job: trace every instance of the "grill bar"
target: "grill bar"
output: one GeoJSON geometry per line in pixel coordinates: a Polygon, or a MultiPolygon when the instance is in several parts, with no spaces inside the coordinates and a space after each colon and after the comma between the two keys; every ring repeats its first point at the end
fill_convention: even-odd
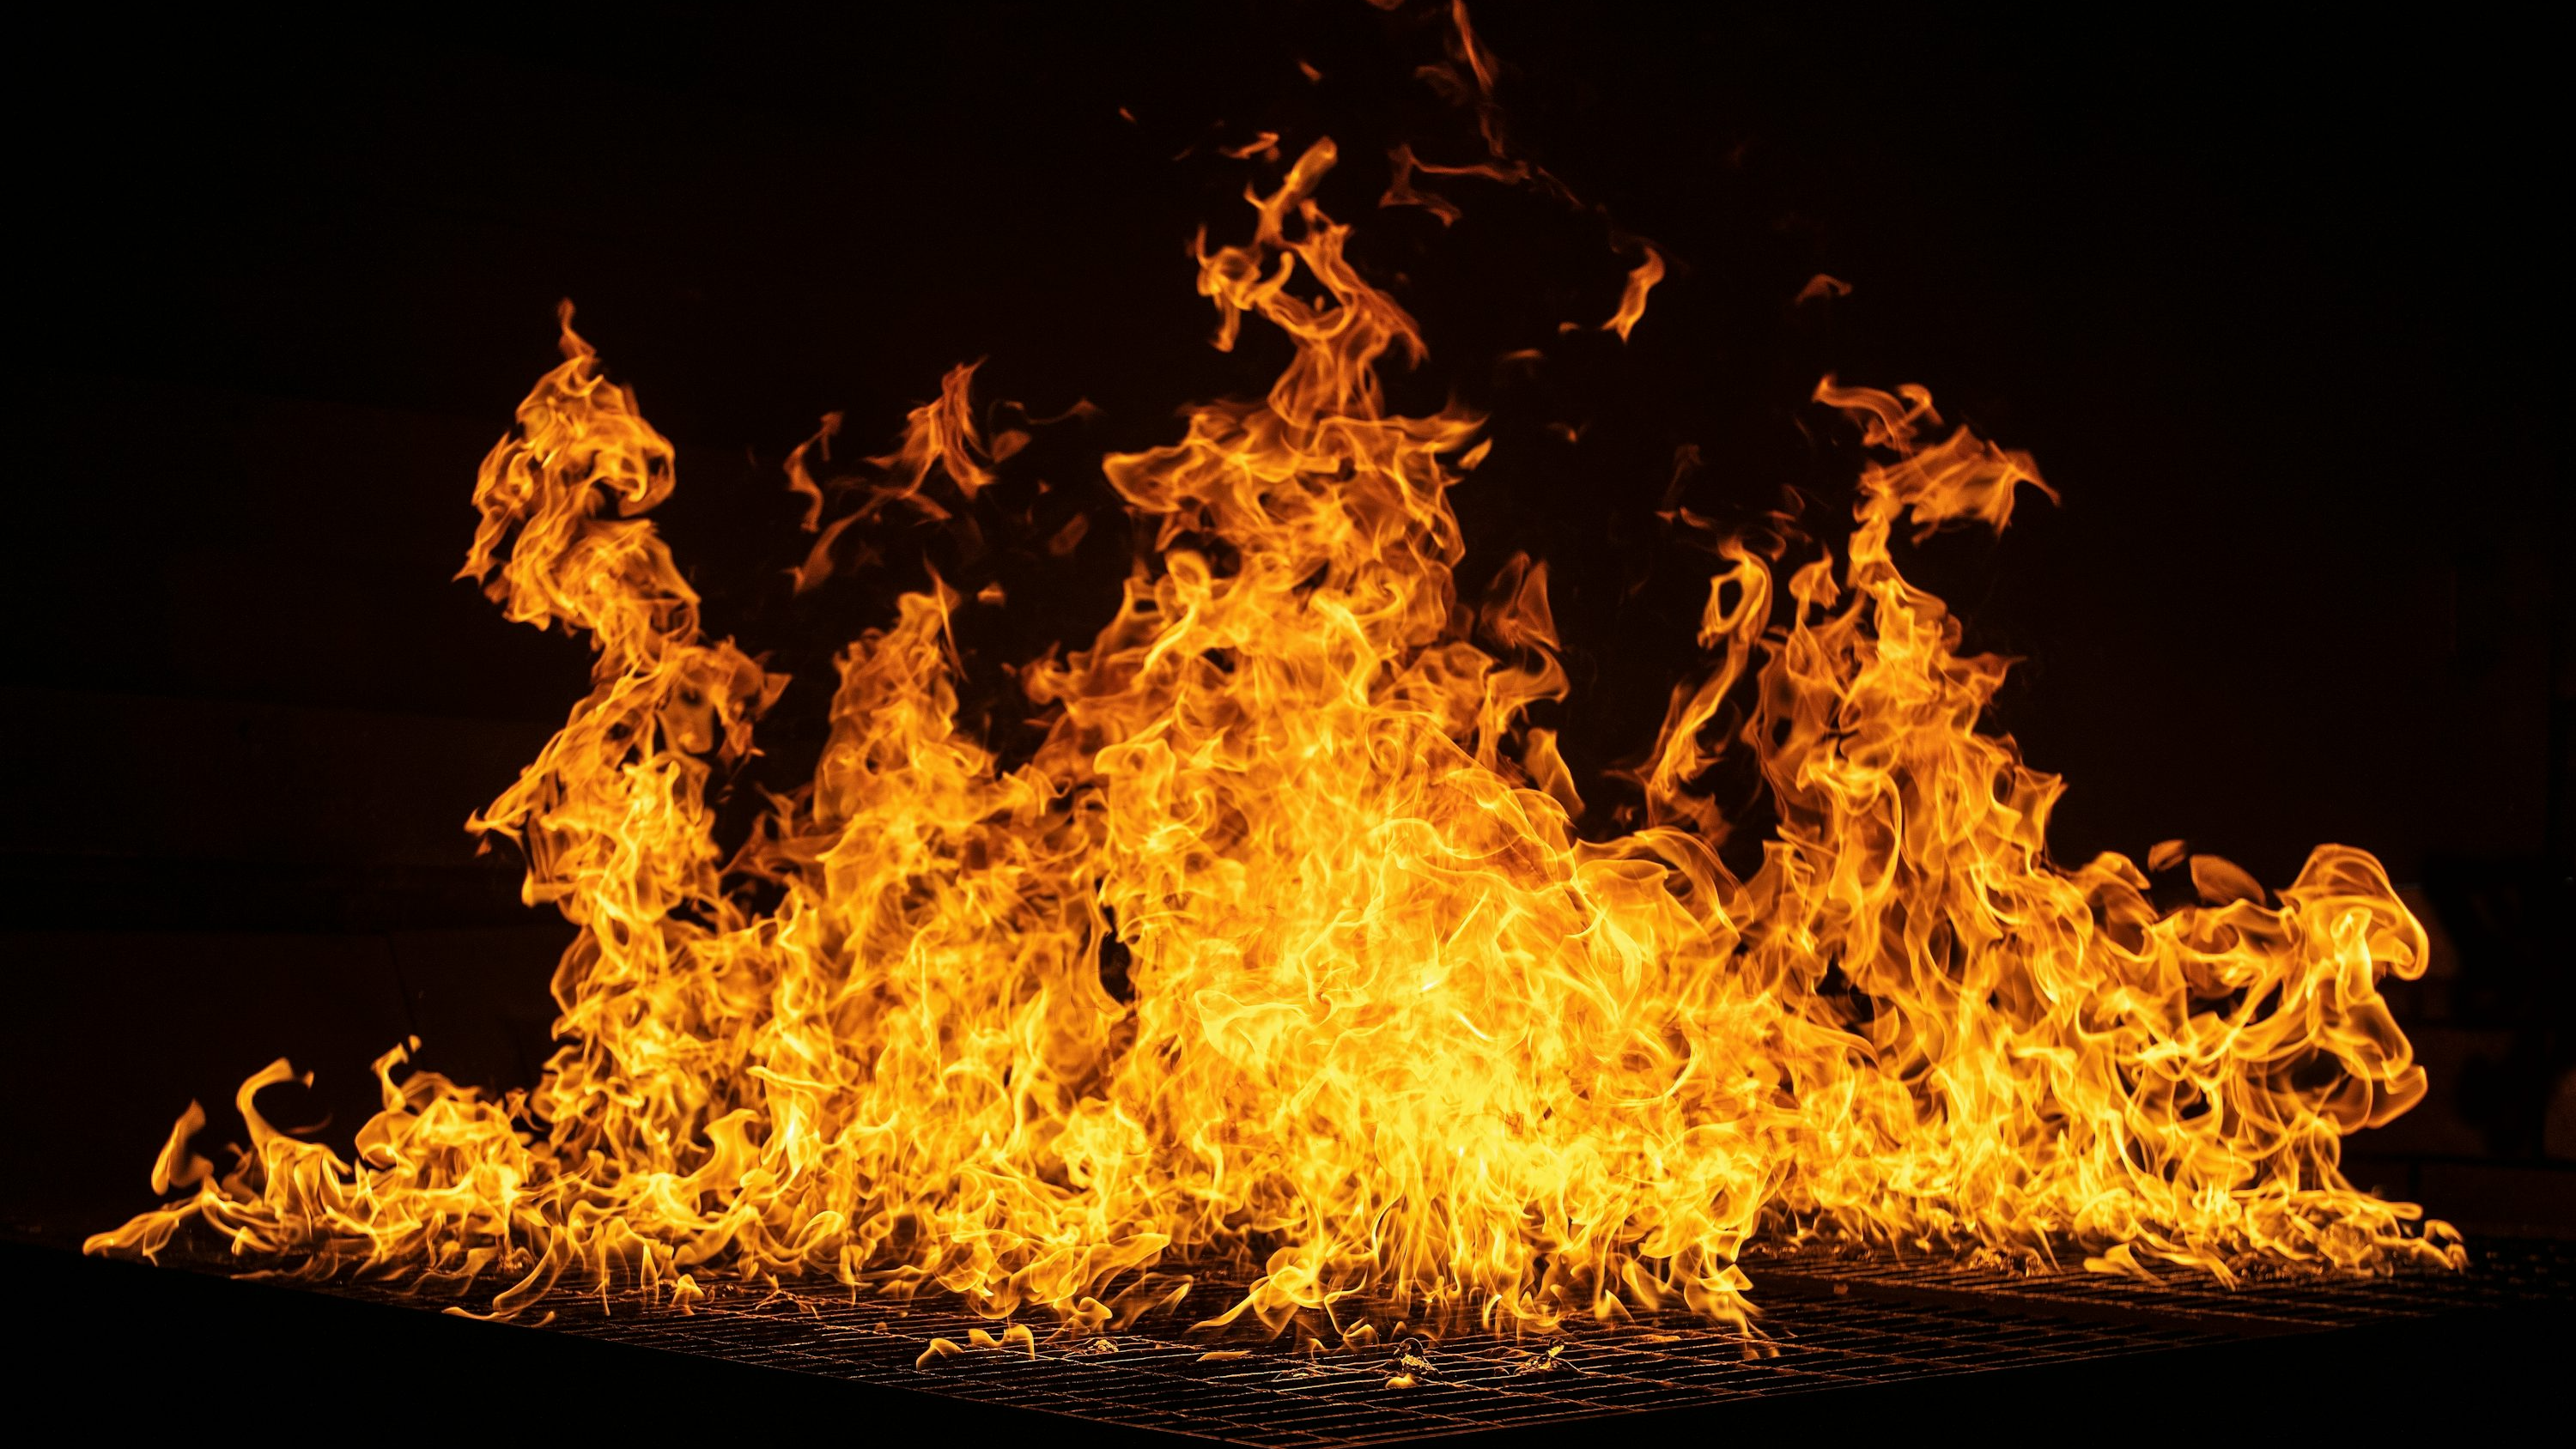
{"type": "MultiPolygon", "coordinates": [[[[1557,1354],[1476,1334],[1421,1348],[1409,1364],[1395,1345],[1306,1360],[1283,1347],[1186,1334],[1187,1315],[1111,1337],[1112,1351],[1045,1337],[1054,1325],[1039,1313],[1022,1317],[1040,1336],[1037,1349],[976,1347],[917,1365],[933,1337],[967,1345],[969,1330],[1004,1328],[942,1301],[894,1302],[833,1292],[722,1284],[691,1314],[598,1295],[556,1294],[530,1316],[554,1314],[547,1331],[966,1401],[1042,1411],[1102,1425],[1250,1445],[1360,1444],[1572,1423],[1647,1410],[1710,1408],[1974,1374],[2088,1363],[2168,1351],[2565,1304],[2576,1299],[2576,1255],[2566,1243],[2478,1243],[2474,1267],[2463,1273],[2412,1271],[2380,1278],[2272,1280],[2227,1289],[2202,1279],[2152,1283],[2080,1271],[2030,1274],[1806,1253],[1748,1259],[1762,1313],[1753,1336],[1674,1312],[1650,1313],[1617,1330],[1578,1324],[1560,1336],[1557,1354]]],[[[339,1285],[329,1291],[416,1306],[438,1306],[381,1285],[339,1285]]]]}

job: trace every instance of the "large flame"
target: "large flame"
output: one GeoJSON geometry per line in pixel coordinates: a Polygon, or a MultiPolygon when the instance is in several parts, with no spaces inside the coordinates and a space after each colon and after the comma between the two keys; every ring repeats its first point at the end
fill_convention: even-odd
{"type": "MultiPolygon", "coordinates": [[[[2034,1260],[2077,1251],[2104,1269],[2374,1268],[2460,1256],[2450,1230],[2352,1188],[2337,1170],[2340,1136],[2406,1109],[2424,1084],[2376,983],[2424,969],[2426,938],[2368,854],[2324,846],[2275,903],[2224,861],[2195,862],[2208,904],[2159,914],[2129,859],[2054,864],[2044,834],[2060,785],[1976,723],[2005,673],[1890,556],[1895,530],[2007,523],[2032,461],[1941,424],[1924,392],[1819,386],[1871,449],[1849,542],[1778,577],[1762,553],[1726,544],[1699,630],[1707,666],[1677,689],[1641,784],[1648,823],[1615,840],[1579,838],[1573,780],[1527,706],[1565,692],[1542,566],[1516,565],[1482,611],[1459,602],[1460,529],[1446,492],[1484,454],[1476,415],[1389,416],[1377,367],[1424,349],[1412,318],[1344,260],[1347,235],[1310,198],[1335,153],[1320,142],[1256,206],[1250,240],[1198,253],[1223,348],[1251,318],[1284,332],[1294,357],[1265,397],[1197,406],[1178,442],[1104,462],[1109,481],[1160,542],[1089,649],[1019,674],[1050,732],[1015,769],[956,724],[950,590],[936,581],[845,652],[817,775],[727,861],[705,792],[785,682],[700,629],[696,599],[645,513],[673,486],[673,453],[575,333],[482,468],[468,569],[515,620],[587,631],[598,652],[593,687],[539,758],[474,824],[525,850],[528,901],[552,903],[581,929],[555,977],[561,1045],[532,1095],[500,1098],[382,1059],[383,1104],[349,1160],[265,1124],[253,1098],[283,1061],[242,1088],[250,1148],[224,1178],[188,1150],[194,1105],[153,1172],[156,1188],[194,1191],[89,1245],[150,1255],[198,1221],[256,1260],[391,1270],[516,1311],[564,1280],[693,1297],[698,1274],[825,1275],[879,1291],[948,1290],[997,1318],[1040,1305],[1080,1332],[1180,1298],[1196,1270],[1234,1285],[1205,1311],[1318,1333],[1443,1307],[1510,1328],[1676,1300],[1741,1320],[1744,1247],[1761,1234],[2034,1260]],[[1694,785],[1723,751],[1752,753],[1779,819],[1748,879],[1716,852],[1728,823],[1694,785]],[[1103,987],[1103,955],[1123,950],[1132,1000],[1103,987]]],[[[963,510],[1007,451],[979,434],[963,369],[912,424],[858,509],[963,510]]],[[[1649,250],[1612,325],[1625,336],[1662,266],[1649,250]]],[[[817,527],[826,504],[800,453],[790,470],[817,527]]]]}

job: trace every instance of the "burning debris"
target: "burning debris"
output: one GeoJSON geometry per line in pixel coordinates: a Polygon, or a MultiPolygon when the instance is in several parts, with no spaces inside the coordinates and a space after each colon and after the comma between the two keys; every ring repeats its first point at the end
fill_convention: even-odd
{"type": "Polygon", "coordinates": [[[1516,1376],[1581,1372],[1579,1366],[1564,1356],[1564,1344],[1558,1343],[1541,1352],[1518,1351],[1510,1372],[1516,1376]]]}
{"type": "Polygon", "coordinates": [[[1379,1371],[1386,1375],[1385,1386],[1390,1389],[1411,1389],[1439,1376],[1441,1370],[1432,1360],[1430,1347],[1421,1338],[1409,1337],[1401,1341],[1394,1356],[1380,1367],[1379,1371]]]}

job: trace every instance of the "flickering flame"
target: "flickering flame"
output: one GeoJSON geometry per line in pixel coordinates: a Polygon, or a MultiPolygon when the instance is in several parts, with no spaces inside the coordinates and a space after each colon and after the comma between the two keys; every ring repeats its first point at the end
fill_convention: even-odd
{"type": "Polygon", "coordinates": [[[1643,258],[1629,275],[1618,307],[1612,318],[1603,324],[1603,329],[1615,332],[1623,342],[1627,341],[1632,330],[1645,313],[1648,292],[1664,278],[1666,268],[1662,255],[1650,245],[1642,246],[1643,258]]]}
{"type": "MultiPolygon", "coordinates": [[[[1197,251],[1223,348],[1248,320],[1279,329],[1294,355],[1265,397],[1196,406],[1176,442],[1103,462],[1108,481],[1158,542],[1089,648],[1020,671],[1046,743],[1014,768],[957,724],[949,589],[935,578],[844,652],[817,773],[728,861],[705,795],[712,770],[742,757],[785,681],[700,629],[696,598],[646,514],[673,486],[673,453],[564,317],[563,354],[482,466],[469,573],[514,620],[586,632],[596,651],[591,690],[521,778],[472,823],[525,852],[527,894],[581,928],[554,979],[560,1045],[533,1094],[496,1097],[386,1056],[354,1161],[268,1126],[254,1102],[282,1061],[242,1088],[251,1146],[223,1178],[187,1148],[204,1115],[192,1104],[152,1172],[179,1199],[89,1244],[149,1256],[198,1223],[256,1261],[392,1270],[512,1314],[561,1282],[695,1299],[698,1275],[819,1276],[879,1292],[947,1291],[996,1319],[1038,1307],[1078,1335],[1184,1302],[1198,1272],[1236,1285],[1189,1311],[1359,1344],[1443,1310],[1511,1330],[1671,1303],[1742,1321],[1745,1246],[1760,1233],[2036,1261],[2073,1251],[2106,1270],[2378,1269],[2403,1260],[2459,1261],[2450,1230],[2352,1188],[2337,1169],[2340,1136],[2405,1110],[2425,1083],[2376,985],[2423,971],[2427,940],[2366,853],[2327,845],[2275,899],[2224,861],[2192,862],[2210,904],[2160,913],[2128,858],[2053,863],[2044,833],[2061,785],[1975,723],[2005,673],[1891,557],[1894,532],[2007,523],[2035,465],[1941,421],[1922,389],[1817,388],[1870,450],[1848,545],[1792,567],[1724,541],[1698,633],[1707,663],[1677,688],[1640,783],[1647,823],[1609,840],[1578,835],[1576,783],[1528,706],[1566,693],[1543,564],[1515,564],[1481,612],[1459,601],[1460,528],[1446,494],[1487,450],[1470,411],[1390,415],[1378,365],[1424,353],[1413,319],[1344,259],[1349,233],[1311,199],[1336,153],[1318,142],[1255,205],[1249,240],[1197,251]],[[1696,784],[1724,752],[1750,752],[1780,820],[1748,878],[1717,854],[1729,822],[1696,784]],[[1102,985],[1113,942],[1133,999],[1102,985]]],[[[1015,448],[983,437],[962,367],[872,470],[882,482],[834,522],[812,473],[838,417],[789,464],[817,541],[797,586],[819,583],[850,520],[885,509],[964,510],[1015,448]]],[[[1649,250],[1612,325],[1625,336],[1662,264],[1649,250]]]]}

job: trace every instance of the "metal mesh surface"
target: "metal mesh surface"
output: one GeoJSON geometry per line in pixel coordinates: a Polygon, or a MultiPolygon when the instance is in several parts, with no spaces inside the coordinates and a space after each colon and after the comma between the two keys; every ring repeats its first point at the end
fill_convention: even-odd
{"type": "MultiPolygon", "coordinates": [[[[1578,1324],[1556,1339],[1517,1346],[1478,1334],[1308,1358],[1287,1349],[1187,1334],[1188,1314],[1084,1343],[1048,1338],[1055,1325],[1042,1313],[1023,1314],[1037,1342],[969,1347],[970,1330],[998,1335],[1007,1327],[939,1300],[891,1302],[832,1291],[717,1285],[692,1313],[594,1294],[557,1293],[529,1313],[555,1331],[797,1372],[1257,1446],[1381,1442],[1992,1370],[2576,1299],[2576,1244],[2486,1241],[2466,1273],[2411,1271],[2388,1277],[2282,1279],[2227,1288],[2201,1278],[2154,1283],[2079,1270],[2039,1274],[1811,1253],[1748,1257],[1762,1314],[1754,1336],[1669,1311],[1614,1329],[1578,1324]],[[961,1352],[920,1362],[934,1337],[950,1340],[961,1352]]],[[[437,1306],[381,1287],[338,1287],[334,1291],[420,1306],[437,1306]]]]}

